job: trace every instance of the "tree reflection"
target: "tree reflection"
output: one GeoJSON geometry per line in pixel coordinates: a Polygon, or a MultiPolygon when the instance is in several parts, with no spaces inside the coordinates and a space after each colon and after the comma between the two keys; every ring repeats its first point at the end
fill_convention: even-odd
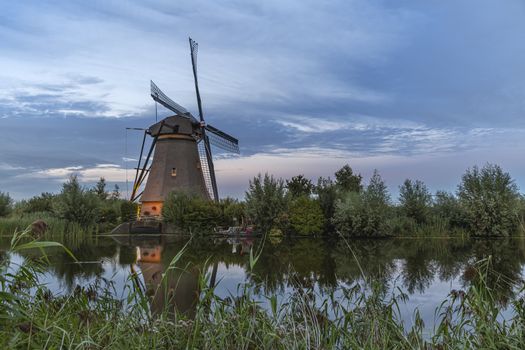
{"type": "MultiPolygon", "coordinates": [[[[424,293],[437,281],[460,281],[466,289],[471,283],[480,283],[476,262],[490,257],[489,274],[484,282],[495,291],[498,298],[502,303],[514,296],[517,286],[523,282],[523,266],[525,262],[525,240],[520,238],[491,240],[483,239],[414,239],[354,240],[309,238],[273,240],[244,237],[230,238],[217,238],[209,237],[188,239],[184,237],[170,236],[152,236],[144,240],[138,237],[103,238],[77,242],[71,249],[81,264],[74,263],[68,255],[58,248],[48,252],[51,264],[48,272],[70,290],[75,287],[77,281],[111,275],[105,269],[132,271],[141,269],[147,290],[159,290],[158,299],[153,299],[153,305],[172,303],[175,309],[190,312],[199,293],[198,282],[204,272],[215,275],[221,289],[221,276],[227,275],[230,267],[235,266],[245,271],[238,283],[248,282],[257,294],[283,293],[289,288],[316,288],[322,293],[330,293],[342,284],[349,285],[365,281],[375,281],[385,292],[395,285],[410,293],[424,293]],[[165,286],[158,280],[167,270],[173,258],[182,248],[186,248],[175,269],[168,274],[165,286]],[[256,254],[260,253],[257,263],[250,272],[250,250],[256,254]]],[[[23,251],[24,257],[37,256],[39,251],[23,251]]]]}

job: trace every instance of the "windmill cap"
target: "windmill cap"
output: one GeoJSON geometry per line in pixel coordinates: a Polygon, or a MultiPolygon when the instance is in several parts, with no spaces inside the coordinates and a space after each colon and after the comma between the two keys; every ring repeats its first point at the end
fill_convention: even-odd
{"type": "Polygon", "coordinates": [[[196,133],[200,133],[200,124],[198,123],[195,125],[190,119],[178,115],[174,115],[166,118],[152,125],[148,129],[148,133],[154,137],[158,135],[175,134],[192,135],[196,133]]]}

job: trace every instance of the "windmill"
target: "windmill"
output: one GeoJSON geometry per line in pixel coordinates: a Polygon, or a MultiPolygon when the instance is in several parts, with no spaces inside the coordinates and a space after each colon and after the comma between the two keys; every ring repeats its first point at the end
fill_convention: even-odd
{"type": "Polygon", "coordinates": [[[156,123],[145,130],[132,192],[130,200],[135,201],[139,199],[141,204],[140,217],[144,218],[160,216],[164,200],[169,192],[176,190],[189,192],[211,200],[218,201],[218,193],[211,146],[212,144],[228,152],[239,153],[238,140],[224,132],[206,123],[204,118],[197,76],[197,61],[198,43],[189,38],[190,49],[194,80],[199,116],[198,120],[183,107],[172,100],[161,91],[153,81],[151,81],[151,96],[155,102],[176,113],[156,123]],[[143,163],[144,147],[148,135],[153,138],[151,145],[143,163]],[[145,182],[144,190],[140,192],[141,185],[145,182]]]}

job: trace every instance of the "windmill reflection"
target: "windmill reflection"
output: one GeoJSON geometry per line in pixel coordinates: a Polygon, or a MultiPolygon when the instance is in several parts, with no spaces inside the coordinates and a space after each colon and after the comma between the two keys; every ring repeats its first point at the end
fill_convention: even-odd
{"type": "Polygon", "coordinates": [[[146,242],[141,242],[136,247],[136,263],[142,273],[146,295],[150,298],[150,304],[151,310],[154,315],[158,315],[167,310],[169,315],[173,316],[177,313],[182,314],[189,318],[194,318],[200,291],[199,284],[200,270],[195,266],[182,266],[175,268],[170,268],[170,263],[177,252],[164,252],[163,244],[154,244],[146,242]]]}

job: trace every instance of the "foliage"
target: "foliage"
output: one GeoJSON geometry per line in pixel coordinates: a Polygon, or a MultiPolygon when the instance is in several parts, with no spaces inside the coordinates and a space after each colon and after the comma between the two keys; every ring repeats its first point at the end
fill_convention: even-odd
{"type": "Polygon", "coordinates": [[[518,218],[520,225],[521,233],[525,233],[525,196],[521,195],[520,197],[519,206],[519,214],[518,218]]]}
{"type": "Polygon", "coordinates": [[[114,188],[110,196],[110,199],[115,200],[116,200],[120,199],[121,195],[120,190],[120,188],[117,183],[116,185],[115,183],[114,188]]]}
{"type": "Polygon", "coordinates": [[[458,196],[462,207],[465,213],[468,228],[471,234],[475,235],[490,236],[507,236],[516,232],[519,226],[519,196],[518,189],[511,177],[510,174],[505,172],[497,165],[487,164],[480,170],[476,165],[471,169],[467,169],[458,188],[458,196]]]}
{"type": "Polygon", "coordinates": [[[266,173],[263,178],[260,174],[249,182],[249,188],[245,195],[246,211],[249,218],[256,224],[258,228],[264,231],[271,229],[274,222],[280,213],[286,210],[287,202],[285,195],[285,189],[283,179],[276,179],[266,173]]]}
{"type": "Polygon", "coordinates": [[[288,210],[290,226],[294,232],[300,235],[315,235],[321,233],[324,227],[324,218],[322,210],[319,204],[318,200],[312,199],[306,196],[302,196],[297,198],[291,202],[288,210]]]}
{"type": "Polygon", "coordinates": [[[185,230],[189,229],[198,231],[209,230],[221,224],[223,217],[220,205],[213,201],[204,199],[199,196],[182,192],[174,191],[169,194],[165,200],[162,211],[162,215],[164,220],[173,224],[179,228],[185,230]]]}
{"type": "Polygon", "coordinates": [[[24,203],[21,210],[25,213],[42,212],[53,212],[53,202],[56,196],[50,193],[45,192],[39,196],[35,196],[31,198],[24,203]]]}
{"type": "Polygon", "coordinates": [[[403,213],[409,218],[411,218],[419,224],[425,223],[429,219],[430,209],[432,202],[432,196],[424,183],[419,180],[414,181],[407,179],[400,188],[399,200],[403,213]]]}
{"type": "Polygon", "coordinates": [[[83,225],[88,226],[98,222],[100,210],[100,200],[98,196],[92,192],[85,189],[79,184],[77,177],[73,174],[63,186],[61,193],[57,197],[54,203],[54,211],[58,217],[71,222],[75,222],[83,225]]]}
{"type": "Polygon", "coordinates": [[[214,228],[221,225],[225,221],[220,207],[216,202],[199,197],[195,197],[190,200],[187,214],[183,221],[187,225],[181,228],[191,229],[198,231],[210,231],[214,228]]]}
{"type": "Polygon", "coordinates": [[[164,220],[175,224],[180,227],[186,227],[186,223],[185,221],[190,207],[189,203],[192,198],[188,193],[175,191],[168,194],[168,195],[165,199],[162,209],[162,215],[164,220]]]}
{"type": "Polygon", "coordinates": [[[342,199],[337,202],[333,219],[333,223],[336,229],[342,234],[356,236],[385,236],[390,234],[389,220],[390,216],[390,198],[385,184],[377,171],[375,171],[366,189],[360,193],[354,192],[349,192],[342,199]]]}
{"type": "Polygon", "coordinates": [[[106,182],[105,178],[101,177],[92,190],[101,200],[106,200],[108,196],[108,194],[106,191],[106,182]]]}
{"type": "Polygon", "coordinates": [[[48,225],[44,235],[45,238],[66,242],[70,245],[83,240],[87,237],[89,237],[95,232],[97,232],[97,227],[93,226],[86,226],[71,222],[58,218],[50,213],[28,213],[21,217],[12,216],[5,218],[0,218],[0,235],[4,235],[9,236],[23,228],[30,227],[32,223],[38,220],[42,220],[48,225]]]}
{"type": "Polygon", "coordinates": [[[228,197],[220,201],[220,206],[222,210],[222,215],[224,218],[223,226],[238,226],[243,224],[245,220],[245,207],[244,203],[238,201],[238,200],[228,197]]]}
{"type": "Polygon", "coordinates": [[[120,214],[121,205],[120,201],[114,200],[105,200],[100,203],[98,219],[97,220],[97,224],[99,224],[99,230],[104,232],[112,230],[120,221],[121,213],[120,214]]]}
{"type": "Polygon", "coordinates": [[[289,195],[293,198],[298,198],[302,196],[310,196],[314,190],[314,186],[310,180],[306,178],[302,175],[298,175],[291,178],[291,180],[286,180],[286,188],[289,195]]]}
{"type": "Polygon", "coordinates": [[[130,221],[135,219],[137,215],[138,208],[138,204],[127,200],[124,200],[120,202],[120,218],[122,222],[130,221]]]}
{"type": "Polygon", "coordinates": [[[443,191],[437,191],[434,197],[433,206],[432,208],[434,215],[438,218],[446,220],[448,225],[449,229],[464,228],[466,224],[464,215],[463,210],[460,204],[458,199],[451,193],[443,191]]]}
{"type": "Polygon", "coordinates": [[[9,194],[0,191],[0,217],[5,216],[6,216],[10,213],[12,209],[13,201],[9,194]]]}
{"type": "MultiPolygon", "coordinates": [[[[425,328],[418,309],[414,310],[412,326],[402,323],[402,307],[409,297],[399,290],[387,291],[378,282],[366,277],[359,283],[338,288],[324,298],[312,286],[306,287],[297,282],[288,286],[289,294],[281,300],[274,294],[254,295],[250,288],[238,285],[239,297],[220,298],[210,283],[210,272],[198,272],[198,292],[191,317],[177,310],[162,287],[148,295],[143,292],[133,273],[126,285],[129,295],[126,300],[114,294],[116,287],[112,281],[98,279],[93,283],[56,296],[39,279],[46,265],[47,257],[38,255],[25,260],[9,273],[0,273],[0,349],[57,349],[61,348],[142,349],[377,349],[521,349],[525,341],[525,305],[521,297],[510,301],[507,308],[498,307],[494,290],[490,285],[489,260],[480,261],[472,266],[473,282],[464,290],[452,290],[435,311],[436,325],[432,330],[425,328]],[[157,310],[152,310],[151,302],[160,299],[168,301],[157,310]],[[261,298],[268,300],[267,307],[261,307],[261,298]]],[[[22,243],[18,234],[12,246],[0,263],[0,271],[7,271],[9,266],[13,266],[13,253],[32,248],[45,249],[56,248],[71,256],[71,251],[56,243],[39,241],[22,243]]],[[[159,286],[167,286],[169,278],[184,270],[181,258],[184,254],[184,247],[169,264],[169,268],[160,277],[159,286]]],[[[262,262],[250,258],[253,270],[262,262]]],[[[291,275],[299,272],[287,270],[291,275]]],[[[367,267],[363,261],[360,266],[367,267]]]]}
{"type": "Polygon", "coordinates": [[[336,184],[342,192],[361,192],[363,188],[362,182],[362,176],[359,174],[356,175],[348,164],[347,164],[335,173],[336,180],[336,184]]]}
{"type": "Polygon", "coordinates": [[[325,231],[331,231],[331,220],[334,214],[335,210],[335,204],[337,197],[337,189],[334,183],[330,178],[326,178],[320,177],[315,188],[315,192],[317,196],[319,204],[323,213],[325,225],[325,231]]]}

